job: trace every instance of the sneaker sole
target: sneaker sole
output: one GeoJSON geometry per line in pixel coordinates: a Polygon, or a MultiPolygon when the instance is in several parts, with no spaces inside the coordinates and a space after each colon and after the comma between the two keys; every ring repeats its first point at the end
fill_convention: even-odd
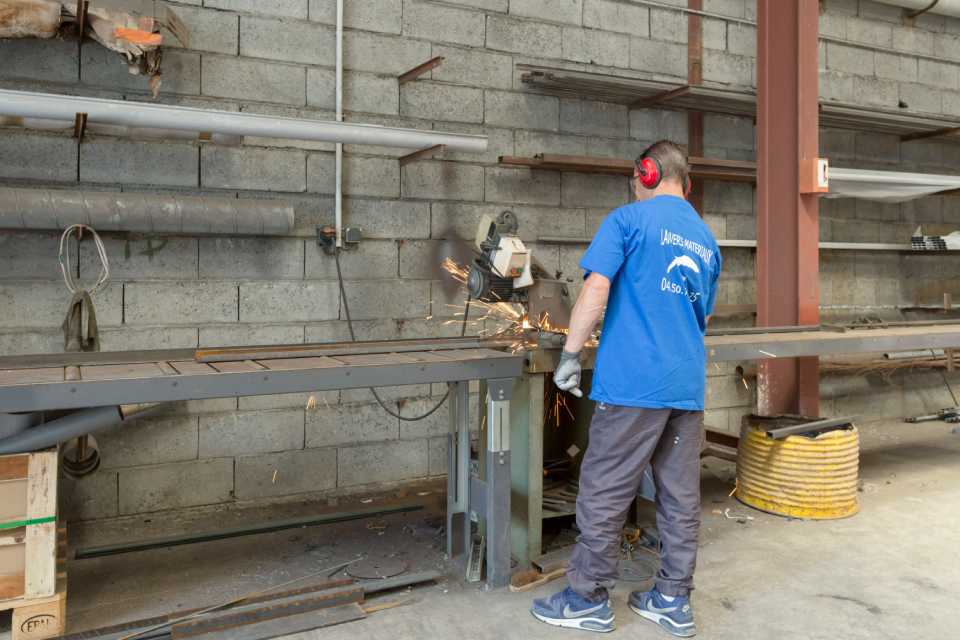
{"type": "Polygon", "coordinates": [[[643,618],[653,622],[672,635],[679,637],[692,637],[696,635],[696,629],[692,622],[689,626],[682,627],[675,624],[668,616],[641,609],[631,603],[627,605],[632,611],[643,618]]]}
{"type": "Polygon", "coordinates": [[[531,610],[531,614],[540,621],[553,626],[601,633],[607,633],[612,632],[615,628],[613,624],[614,620],[613,615],[610,619],[590,618],[583,618],[561,619],[545,617],[531,610]],[[583,626],[584,623],[591,623],[595,626],[583,626]]]}

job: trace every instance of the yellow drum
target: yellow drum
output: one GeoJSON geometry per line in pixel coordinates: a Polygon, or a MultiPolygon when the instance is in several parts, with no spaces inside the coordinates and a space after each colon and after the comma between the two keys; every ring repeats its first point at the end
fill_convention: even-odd
{"type": "Polygon", "coordinates": [[[822,433],[816,436],[792,435],[778,441],[766,435],[766,430],[772,427],[770,423],[760,425],[751,423],[744,427],[739,446],[736,497],[745,504],[770,513],[804,519],[836,519],[851,516],[858,512],[859,434],[854,426],[822,433]]]}

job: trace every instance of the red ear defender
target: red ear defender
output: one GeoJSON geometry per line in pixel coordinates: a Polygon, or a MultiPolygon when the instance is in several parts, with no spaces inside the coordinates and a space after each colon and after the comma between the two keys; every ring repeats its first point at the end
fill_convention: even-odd
{"type": "Polygon", "coordinates": [[[642,158],[635,172],[635,175],[646,189],[655,189],[660,183],[662,179],[662,171],[659,161],[653,157],[648,156],[642,158]]]}

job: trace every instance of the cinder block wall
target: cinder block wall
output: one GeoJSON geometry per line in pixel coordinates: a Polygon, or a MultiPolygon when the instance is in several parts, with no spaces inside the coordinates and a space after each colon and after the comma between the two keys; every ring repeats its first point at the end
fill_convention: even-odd
{"type": "MultiPolygon", "coordinates": [[[[395,148],[346,146],[345,223],[362,227],[366,238],[357,251],[342,256],[349,304],[361,339],[405,338],[456,334],[458,327],[446,324],[464,298],[437,268],[443,256],[463,257],[479,216],[511,208],[542,263],[576,280],[582,246],[538,244],[539,235],[590,236],[610,208],[630,198],[626,179],[499,167],[496,156],[540,152],[630,157],[661,136],[687,141],[686,114],[535,94],[522,86],[516,64],[531,63],[631,76],[682,80],[686,75],[686,19],[677,12],[622,0],[346,0],[346,120],[488,135],[491,149],[479,155],[453,153],[400,168],[395,148]],[[397,75],[435,56],[445,56],[444,64],[415,82],[398,86],[397,75]]],[[[0,135],[0,180],[2,184],[278,198],[296,207],[296,231],[285,238],[105,237],[114,280],[96,299],[104,350],[330,341],[348,338],[332,262],[315,247],[315,226],[333,221],[333,145],[248,138],[242,148],[90,136],[79,144],[70,136],[2,128],[0,135]]],[[[104,460],[98,472],[67,487],[70,517],[91,519],[207,504],[262,500],[309,493],[336,494],[445,473],[444,411],[421,423],[399,423],[372,404],[368,391],[317,394],[315,410],[306,410],[308,394],[181,403],[141,425],[99,437],[104,460]]],[[[331,120],[334,101],[334,0],[187,0],[173,4],[192,31],[191,47],[167,50],[160,100],[169,104],[331,120]]],[[[917,57],[917,53],[960,59],[958,22],[929,15],[905,26],[897,12],[875,3],[826,2],[822,32],[851,42],[821,46],[823,92],[827,97],[893,107],[901,97],[917,110],[957,110],[960,66],[917,57]],[[857,43],[880,45],[884,51],[860,48],[857,43]]],[[[61,351],[60,327],[68,297],[58,271],[56,234],[1,234],[0,244],[0,354],[61,351]]],[[[95,42],[0,40],[0,86],[149,102],[146,83],[95,42]]],[[[930,289],[956,288],[960,262],[951,258],[846,253],[824,255],[824,305],[871,311],[930,289]]],[[[902,242],[918,219],[933,231],[952,228],[952,200],[935,197],[902,207],[840,201],[824,203],[824,239],[902,242]]],[[[939,143],[900,144],[895,138],[830,130],[823,135],[824,152],[840,165],[950,171],[958,147],[939,143]]],[[[754,28],[713,18],[705,20],[705,81],[747,86],[755,83],[754,28]]],[[[749,186],[715,183],[707,186],[704,216],[720,238],[754,238],[754,197],[749,186]]],[[[734,431],[754,396],[729,366],[710,366],[709,424],[734,431]]],[[[706,156],[746,159],[754,157],[754,128],[750,119],[706,116],[706,156]]],[[[728,249],[720,303],[754,302],[752,252],[728,249]]],[[[408,413],[424,411],[444,390],[422,385],[391,388],[384,394],[408,413]]],[[[747,0],[706,0],[705,10],[740,19],[754,19],[755,4],[747,0]]],[[[86,242],[75,266],[87,279],[95,276],[96,259],[86,242]]]]}

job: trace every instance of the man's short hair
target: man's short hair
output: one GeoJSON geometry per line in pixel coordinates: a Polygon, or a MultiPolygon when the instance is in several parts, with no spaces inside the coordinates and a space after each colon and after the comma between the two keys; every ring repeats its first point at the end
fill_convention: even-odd
{"type": "Polygon", "coordinates": [[[686,148],[669,140],[659,140],[648,147],[635,159],[635,165],[639,166],[644,157],[654,158],[659,162],[662,173],[662,181],[677,180],[685,189],[689,179],[689,166],[686,148]]]}

